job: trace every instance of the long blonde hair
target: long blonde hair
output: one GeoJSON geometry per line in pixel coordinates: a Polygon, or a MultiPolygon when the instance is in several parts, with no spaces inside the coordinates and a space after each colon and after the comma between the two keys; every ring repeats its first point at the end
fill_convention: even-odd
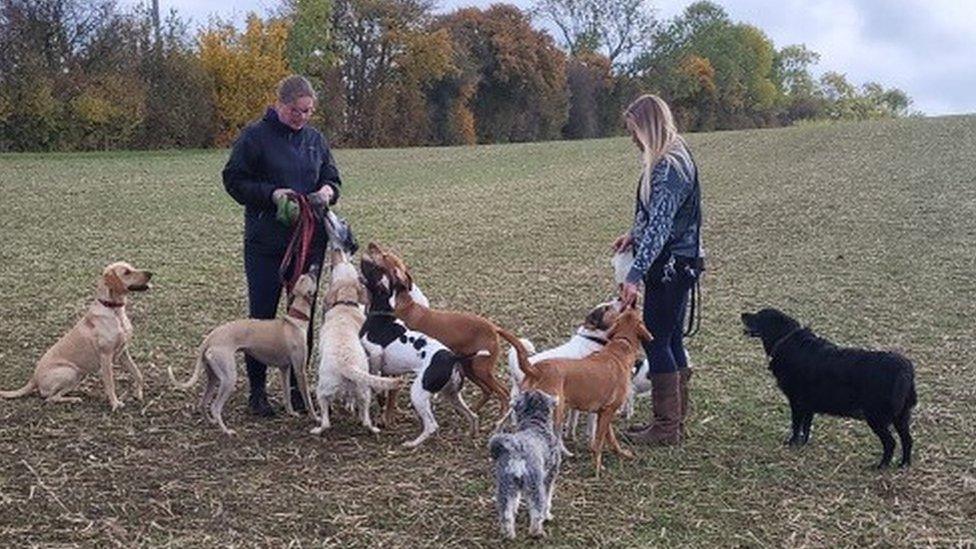
{"type": "Polygon", "coordinates": [[[684,139],[678,133],[672,112],[666,102],[657,95],[645,94],[631,103],[624,112],[624,118],[636,138],[641,144],[643,169],[640,190],[640,198],[645,204],[649,201],[651,190],[651,175],[654,168],[660,160],[664,159],[675,169],[680,170],[686,179],[691,179],[690,169],[691,163],[684,139]]]}

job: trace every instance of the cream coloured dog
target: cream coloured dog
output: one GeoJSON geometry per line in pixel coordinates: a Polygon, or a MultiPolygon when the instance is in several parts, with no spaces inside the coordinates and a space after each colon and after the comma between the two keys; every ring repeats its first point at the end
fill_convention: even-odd
{"type": "Polygon", "coordinates": [[[129,292],[149,290],[152,273],[137,269],[125,262],[115,262],[106,267],[97,285],[96,298],[82,318],[43,355],[37,364],[33,375],[24,387],[15,391],[0,392],[0,398],[17,398],[37,391],[48,402],[80,402],[81,398],[65,396],[79,385],[85,375],[99,371],[112,411],[124,406],[117,396],[112,365],[120,361],[133,378],[136,400],[143,400],[144,379],[128,352],[127,346],[134,330],[124,308],[129,292]]]}
{"type": "Polygon", "coordinates": [[[316,287],[316,270],[299,276],[291,295],[288,310],[284,317],[269,320],[259,319],[242,319],[229,322],[217,327],[208,334],[199,348],[195,370],[189,380],[183,383],[177,382],[171,366],[167,368],[170,379],[177,388],[186,390],[196,384],[201,374],[206,373],[207,383],[200,401],[200,406],[211,421],[215,422],[226,435],[235,435],[234,431],[228,428],[222,418],[222,411],[236,384],[237,376],[236,357],[237,351],[243,351],[270,366],[278,367],[282,377],[283,399],[287,412],[294,416],[300,415],[293,408],[291,400],[291,369],[295,370],[300,392],[308,409],[314,414],[309,395],[305,367],[307,359],[306,335],[309,323],[312,300],[316,287]]]}
{"type": "Polygon", "coordinates": [[[317,435],[330,428],[329,407],[332,402],[339,399],[354,403],[358,409],[362,425],[374,433],[380,432],[373,424],[370,415],[372,390],[387,391],[399,388],[401,384],[399,380],[371,375],[367,356],[359,337],[359,333],[365,321],[364,307],[369,303],[365,287],[361,284],[357,270],[343,250],[331,249],[330,253],[331,279],[324,301],[325,314],[319,337],[319,362],[316,394],[321,412],[320,425],[312,429],[311,433],[317,435]]]}

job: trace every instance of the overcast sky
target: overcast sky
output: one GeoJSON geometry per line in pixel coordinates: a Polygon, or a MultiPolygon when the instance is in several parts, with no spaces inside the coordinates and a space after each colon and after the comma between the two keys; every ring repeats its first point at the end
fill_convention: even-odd
{"type": "MultiPolygon", "coordinates": [[[[846,74],[853,84],[874,81],[905,90],[914,100],[914,108],[930,115],[976,113],[976,0],[719,0],[734,20],[752,24],[764,30],[778,48],[789,44],[802,43],[822,55],[817,71],[835,70],[846,74]]],[[[198,24],[204,24],[212,13],[240,21],[249,10],[264,14],[279,4],[278,0],[238,0],[231,2],[212,0],[159,0],[163,11],[173,8],[198,24]]],[[[693,0],[648,0],[660,19],[679,14],[693,0]]],[[[467,6],[487,7],[493,0],[439,0],[441,12],[467,6]]],[[[513,0],[509,2],[524,8],[532,5],[532,0],[513,0]]],[[[136,4],[139,0],[118,0],[121,5],[136,4]]]]}

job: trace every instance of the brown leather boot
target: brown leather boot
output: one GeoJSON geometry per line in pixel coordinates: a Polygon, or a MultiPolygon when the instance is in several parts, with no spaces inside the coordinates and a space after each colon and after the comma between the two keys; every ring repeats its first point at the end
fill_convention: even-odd
{"type": "Polygon", "coordinates": [[[632,443],[657,446],[678,444],[681,440],[681,401],[679,372],[651,374],[653,419],[650,427],[642,431],[625,433],[624,436],[632,443]]]}
{"type": "Polygon", "coordinates": [[[693,375],[693,370],[689,367],[679,370],[680,415],[680,428],[682,440],[686,437],[686,421],[690,411],[689,382],[693,375]]]}

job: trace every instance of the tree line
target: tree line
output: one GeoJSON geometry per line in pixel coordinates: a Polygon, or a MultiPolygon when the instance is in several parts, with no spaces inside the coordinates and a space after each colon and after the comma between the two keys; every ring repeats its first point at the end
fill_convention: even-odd
{"type": "Polygon", "coordinates": [[[272,101],[276,81],[293,71],[308,76],[321,98],[313,121],[339,146],[388,147],[512,142],[603,137],[623,133],[620,111],[641,92],[659,93],[672,104],[683,132],[783,126],[802,120],[859,120],[910,115],[911,100],[903,91],[872,82],[858,86],[836,71],[812,76],[820,56],[803,45],[777,47],[758,27],[733,21],[721,5],[700,0],[673,19],[658,21],[642,0],[540,0],[528,11],[503,3],[438,15],[433,0],[284,0],[270,15],[249,14],[242,28],[215,17],[195,32],[175,10],[162,17],[147,5],[122,10],[111,0],[0,0],[0,151],[185,148],[225,146],[272,101]]]}

